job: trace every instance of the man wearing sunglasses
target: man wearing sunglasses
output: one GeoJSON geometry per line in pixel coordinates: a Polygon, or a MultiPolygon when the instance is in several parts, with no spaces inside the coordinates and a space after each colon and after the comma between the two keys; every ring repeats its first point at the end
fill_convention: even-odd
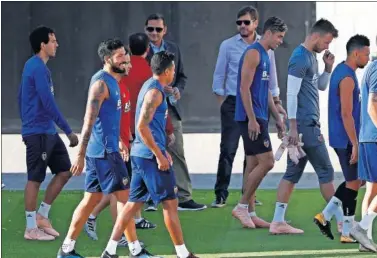
{"type": "Polygon", "coordinates": [[[161,14],[152,14],[147,19],[145,23],[145,31],[150,40],[150,49],[147,58],[149,62],[154,54],[163,51],[167,51],[174,54],[175,74],[172,84],[168,86],[164,89],[168,96],[168,111],[171,118],[174,129],[175,141],[167,150],[171,154],[173,161],[173,169],[175,172],[178,190],[179,210],[187,210],[196,211],[206,209],[206,205],[196,203],[192,198],[192,188],[191,181],[184,154],[182,124],[182,108],[179,101],[185,88],[187,78],[184,72],[181,53],[178,46],[173,42],[164,40],[164,36],[167,31],[167,27],[164,18],[161,14]]]}
{"type": "MultiPolygon", "coordinates": [[[[238,148],[239,140],[241,136],[237,123],[234,120],[235,110],[237,81],[239,62],[241,56],[248,46],[259,40],[261,37],[256,32],[259,16],[257,9],[251,6],[245,6],[238,11],[236,24],[239,34],[223,41],[220,47],[213,80],[213,90],[221,106],[221,138],[220,153],[215,190],[216,200],[212,203],[212,207],[219,208],[224,207],[228,196],[228,189],[230,182],[233,163],[238,148]]],[[[286,113],[279,98],[280,91],[278,87],[274,52],[268,51],[270,62],[270,73],[269,88],[272,94],[278,112],[286,117],[286,113]]],[[[268,227],[268,223],[259,220],[254,211],[254,203],[258,204],[254,197],[250,200],[249,211],[257,226],[268,227]]]]}

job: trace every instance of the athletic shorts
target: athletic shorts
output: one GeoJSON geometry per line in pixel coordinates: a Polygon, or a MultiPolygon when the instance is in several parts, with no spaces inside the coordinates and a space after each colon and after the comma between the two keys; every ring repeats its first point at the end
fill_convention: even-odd
{"type": "Polygon", "coordinates": [[[257,139],[258,140],[253,141],[250,139],[248,131],[248,121],[238,121],[238,123],[243,141],[244,149],[246,157],[247,156],[254,156],[260,154],[261,154],[272,151],[272,148],[270,138],[268,131],[268,121],[256,118],[257,121],[260,126],[260,133],[257,139]]]}
{"type": "Polygon", "coordinates": [[[158,169],[158,164],[156,158],[149,159],[133,156],[131,156],[132,168],[132,177],[130,189],[129,201],[137,203],[146,202],[150,198],[156,205],[161,202],[168,200],[172,200],[177,198],[177,194],[178,190],[173,169],[171,167],[166,171],[162,171],[158,169]]]}
{"type": "Polygon", "coordinates": [[[362,180],[372,183],[377,183],[377,143],[359,143],[359,155],[358,168],[359,178],[362,180]]]}
{"type": "Polygon", "coordinates": [[[58,134],[37,134],[35,135],[23,136],[23,141],[26,146],[26,157],[28,180],[36,182],[43,182],[45,178],[46,174],[47,167],[49,167],[52,173],[56,175],[61,172],[66,172],[70,170],[71,164],[68,152],[64,143],[58,134]]]}
{"type": "Polygon", "coordinates": [[[298,134],[302,133],[303,135],[302,139],[304,144],[303,149],[307,155],[305,157],[300,159],[297,165],[288,157],[287,162],[287,168],[283,178],[288,181],[295,184],[298,183],[303,173],[307,163],[309,161],[313,167],[317,175],[320,184],[324,184],[332,182],[334,179],[334,170],[330,160],[326,145],[325,144],[324,138],[321,132],[319,124],[313,122],[305,125],[298,126],[298,134]]]}
{"type": "Polygon", "coordinates": [[[353,181],[358,179],[358,164],[352,164],[352,166],[349,162],[351,158],[352,152],[352,145],[348,145],[346,149],[338,148],[334,148],[335,151],[339,159],[343,174],[346,181],[347,182],[353,181]]]}
{"type": "Polygon", "coordinates": [[[105,194],[109,194],[113,193],[117,191],[125,190],[129,189],[130,178],[129,177],[125,162],[122,159],[119,152],[114,152],[112,153],[105,153],[105,158],[95,158],[86,156],[86,167],[85,174],[86,172],[85,183],[85,191],[91,193],[101,192],[105,194]]]}

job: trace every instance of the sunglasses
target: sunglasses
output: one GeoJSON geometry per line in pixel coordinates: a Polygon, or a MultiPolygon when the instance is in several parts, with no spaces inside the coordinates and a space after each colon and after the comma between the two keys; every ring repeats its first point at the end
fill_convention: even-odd
{"type": "Polygon", "coordinates": [[[163,31],[163,28],[159,27],[148,27],[145,29],[149,32],[157,31],[155,32],[160,33],[163,31]]]}
{"type": "Polygon", "coordinates": [[[246,26],[248,26],[252,23],[251,22],[250,20],[237,20],[236,23],[238,26],[241,26],[243,22],[246,26]]]}

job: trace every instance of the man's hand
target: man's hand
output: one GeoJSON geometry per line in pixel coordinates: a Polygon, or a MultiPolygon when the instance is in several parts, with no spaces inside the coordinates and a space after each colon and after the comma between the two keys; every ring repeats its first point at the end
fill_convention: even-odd
{"type": "Polygon", "coordinates": [[[352,165],[357,163],[358,161],[358,145],[356,144],[357,145],[353,145],[352,150],[352,152],[350,160],[350,164],[352,165]]]}
{"type": "Polygon", "coordinates": [[[175,99],[178,100],[181,98],[180,92],[178,88],[176,87],[174,87],[173,90],[173,94],[175,99]]]}
{"type": "Polygon", "coordinates": [[[275,104],[275,106],[279,114],[283,115],[284,120],[283,121],[284,123],[285,121],[288,117],[286,111],[281,104],[275,104]]]}
{"type": "Polygon", "coordinates": [[[286,129],[284,121],[281,119],[278,120],[280,121],[276,121],[276,126],[278,133],[278,138],[281,139],[284,137],[286,129]]]}
{"type": "Polygon", "coordinates": [[[215,94],[215,95],[220,107],[221,107],[221,106],[225,100],[225,97],[221,95],[215,94]]]}
{"type": "Polygon", "coordinates": [[[329,73],[333,70],[332,69],[335,59],[335,56],[328,50],[326,50],[323,56],[323,60],[325,64],[325,71],[329,73]]]}
{"type": "Polygon", "coordinates": [[[85,164],[85,160],[83,155],[78,155],[76,160],[73,164],[70,169],[70,173],[71,172],[73,176],[80,176],[83,170],[85,164]]]}
{"type": "Polygon", "coordinates": [[[119,143],[119,151],[121,156],[123,160],[127,162],[129,159],[129,151],[127,147],[123,142],[123,141],[120,140],[119,143]]]}
{"type": "Polygon", "coordinates": [[[174,92],[174,90],[172,86],[166,86],[164,89],[165,93],[169,94],[173,94],[174,92]]]}
{"type": "Polygon", "coordinates": [[[158,169],[162,171],[165,171],[169,169],[169,167],[170,167],[168,158],[166,157],[162,154],[161,156],[157,157],[156,157],[158,165],[158,169]]]}
{"type": "Polygon", "coordinates": [[[171,147],[175,142],[175,136],[173,132],[172,134],[168,135],[167,139],[168,137],[168,147],[171,147]]]}
{"type": "Polygon", "coordinates": [[[72,132],[73,133],[71,133],[67,136],[70,142],[69,148],[70,147],[75,147],[77,146],[79,142],[78,138],[76,134],[72,132]]]}
{"type": "Polygon", "coordinates": [[[297,130],[297,128],[290,128],[288,135],[289,139],[289,143],[293,145],[297,145],[299,141],[299,136],[297,130]]]}
{"type": "Polygon", "coordinates": [[[174,165],[173,164],[173,161],[171,155],[167,152],[166,151],[166,156],[169,162],[170,166],[174,165]]]}
{"type": "Polygon", "coordinates": [[[257,140],[258,137],[260,133],[260,126],[256,120],[254,119],[255,120],[250,120],[248,123],[248,131],[250,139],[253,141],[257,140]]]}

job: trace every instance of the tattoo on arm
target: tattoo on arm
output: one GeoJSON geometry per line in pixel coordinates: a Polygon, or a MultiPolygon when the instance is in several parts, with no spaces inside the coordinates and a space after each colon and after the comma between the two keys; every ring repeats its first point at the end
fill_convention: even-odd
{"type": "Polygon", "coordinates": [[[108,94],[108,90],[106,85],[104,81],[98,81],[94,86],[93,84],[89,92],[88,97],[85,115],[84,122],[81,134],[82,136],[82,140],[80,148],[80,154],[85,154],[86,148],[88,144],[91,134],[92,128],[99,113],[102,104],[108,94]]]}
{"type": "Polygon", "coordinates": [[[157,90],[151,90],[150,94],[147,95],[144,100],[144,104],[141,111],[141,119],[143,123],[148,124],[149,124],[151,120],[152,120],[157,107],[161,102],[161,93],[157,90]]]}

